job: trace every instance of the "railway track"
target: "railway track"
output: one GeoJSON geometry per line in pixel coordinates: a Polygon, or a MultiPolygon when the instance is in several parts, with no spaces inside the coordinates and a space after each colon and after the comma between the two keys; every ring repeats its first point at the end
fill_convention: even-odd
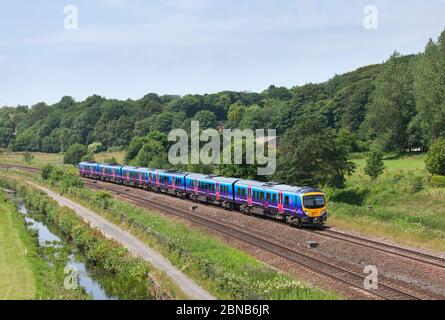
{"type": "Polygon", "coordinates": [[[428,264],[437,267],[445,269],[445,259],[443,258],[427,254],[409,249],[398,247],[397,246],[378,241],[357,236],[337,231],[327,229],[322,231],[311,231],[314,233],[321,236],[339,240],[351,243],[387,253],[422,263],[428,264]]]}
{"type": "MultiPolygon", "coordinates": [[[[413,294],[402,291],[390,285],[383,282],[379,282],[379,289],[370,291],[365,290],[363,285],[365,278],[363,275],[303,253],[288,245],[281,243],[277,240],[258,234],[251,230],[243,229],[233,225],[229,226],[225,224],[194,214],[190,211],[174,208],[168,206],[139,196],[131,193],[131,188],[122,193],[121,188],[113,184],[105,184],[99,187],[96,182],[97,181],[85,179],[85,184],[92,189],[105,189],[114,193],[120,197],[130,201],[141,206],[151,208],[186,219],[194,223],[208,228],[230,237],[250,244],[288,260],[299,264],[313,271],[314,270],[330,278],[344,283],[373,295],[379,298],[387,300],[395,299],[412,300],[418,300],[419,298],[413,294]]],[[[311,231],[317,234],[327,237],[367,247],[390,254],[432,265],[438,267],[445,268],[445,259],[438,257],[376,241],[331,230],[324,230],[322,231],[311,231]]],[[[0,164],[0,168],[15,168],[27,171],[37,172],[41,169],[24,166],[0,164]]]]}
{"type": "Polygon", "coordinates": [[[379,280],[379,288],[371,291],[364,289],[365,276],[363,275],[314,257],[296,250],[292,247],[245,229],[218,222],[182,209],[174,208],[139,196],[131,193],[124,192],[115,186],[111,185],[104,188],[96,185],[96,183],[87,180],[86,186],[99,190],[104,189],[112,192],[118,196],[143,207],[155,209],[165,213],[174,215],[215,231],[219,233],[262,249],[280,257],[298,264],[310,270],[363,291],[385,300],[420,300],[420,298],[410,293],[398,289],[379,280]]]}

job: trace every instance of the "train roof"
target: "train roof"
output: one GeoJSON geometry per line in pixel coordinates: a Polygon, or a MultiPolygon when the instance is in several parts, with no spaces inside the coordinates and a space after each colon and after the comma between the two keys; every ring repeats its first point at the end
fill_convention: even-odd
{"type": "Polygon", "coordinates": [[[276,191],[280,192],[289,192],[293,193],[302,194],[312,192],[321,192],[321,190],[315,188],[309,187],[299,187],[281,184],[280,184],[273,182],[261,182],[253,180],[247,180],[241,179],[235,184],[237,185],[244,186],[248,186],[255,187],[263,189],[276,191]]]}
{"type": "Polygon", "coordinates": [[[113,165],[106,163],[99,163],[99,166],[108,167],[115,168],[117,167],[122,168],[123,166],[119,164],[113,165]]]}
{"type": "Polygon", "coordinates": [[[123,169],[123,170],[127,170],[142,171],[150,171],[150,169],[149,168],[141,167],[128,166],[124,166],[123,169]]]}
{"type": "Polygon", "coordinates": [[[227,177],[221,176],[215,176],[210,179],[220,182],[225,183],[232,184],[238,181],[239,179],[227,177]]]}
{"type": "Polygon", "coordinates": [[[187,176],[187,178],[203,180],[205,179],[209,180],[213,177],[205,174],[195,173],[189,173],[187,176]]]}
{"type": "Polygon", "coordinates": [[[187,173],[174,170],[155,169],[153,169],[151,170],[151,172],[176,176],[184,177],[185,176],[189,174],[187,173]]]}

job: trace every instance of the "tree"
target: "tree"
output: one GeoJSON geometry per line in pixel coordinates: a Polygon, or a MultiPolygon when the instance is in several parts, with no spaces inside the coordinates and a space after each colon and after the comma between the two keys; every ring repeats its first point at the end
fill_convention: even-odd
{"type": "Polygon", "coordinates": [[[436,175],[440,175],[445,176],[445,138],[440,138],[435,142],[429,151],[425,160],[426,168],[431,174],[436,175]]]}
{"type": "Polygon", "coordinates": [[[408,126],[415,113],[415,101],[413,91],[413,77],[408,63],[399,53],[395,52],[386,63],[382,73],[376,78],[376,88],[372,96],[372,102],[365,120],[364,128],[367,133],[369,138],[377,138],[379,144],[383,148],[389,151],[404,151],[408,145],[408,136],[407,132],[408,126]]]}
{"type": "Polygon", "coordinates": [[[369,154],[366,160],[366,165],[364,169],[364,172],[374,180],[381,174],[383,173],[384,169],[383,157],[383,153],[379,150],[377,149],[373,149],[369,154]]]}
{"type": "Polygon", "coordinates": [[[205,130],[203,129],[211,128],[215,128],[217,125],[217,120],[215,115],[213,112],[206,110],[201,110],[203,111],[199,111],[194,117],[194,120],[199,122],[200,129],[205,130]]]}
{"type": "Polygon", "coordinates": [[[80,162],[81,162],[82,158],[87,152],[87,148],[84,146],[80,144],[72,144],[67,150],[64,155],[63,162],[65,164],[69,164],[76,165],[80,162]]]}
{"type": "Polygon", "coordinates": [[[349,147],[339,143],[335,130],[326,127],[326,121],[319,115],[311,115],[297,124],[285,134],[282,144],[279,150],[279,155],[275,177],[278,180],[293,185],[321,187],[325,186],[344,187],[345,183],[345,176],[351,175],[355,168],[354,164],[348,160],[349,154],[349,147]]]}
{"type": "Polygon", "coordinates": [[[425,53],[420,56],[416,70],[415,83],[416,107],[419,115],[420,125],[424,140],[430,145],[434,143],[437,138],[445,135],[445,30],[440,36],[438,43],[430,40],[425,49],[425,53]]]}
{"type": "Polygon", "coordinates": [[[242,119],[245,112],[246,112],[246,108],[242,103],[238,102],[236,103],[231,105],[228,111],[228,119],[231,123],[234,128],[238,127],[242,119]]]}
{"type": "Polygon", "coordinates": [[[105,149],[102,143],[100,142],[95,142],[89,145],[88,146],[88,153],[93,154],[98,153],[102,151],[105,151],[105,149]]]}
{"type": "Polygon", "coordinates": [[[139,166],[157,168],[169,168],[170,166],[168,162],[167,152],[161,142],[152,140],[151,139],[148,143],[144,144],[142,148],[139,152],[136,158],[136,162],[139,166]]]}

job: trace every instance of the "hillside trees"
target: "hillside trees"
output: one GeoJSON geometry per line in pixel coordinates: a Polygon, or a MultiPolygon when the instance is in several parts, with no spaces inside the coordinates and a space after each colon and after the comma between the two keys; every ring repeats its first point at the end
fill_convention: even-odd
{"type": "Polygon", "coordinates": [[[425,51],[420,57],[416,68],[415,81],[416,104],[418,115],[418,121],[423,138],[429,145],[433,144],[438,137],[445,137],[445,30],[440,36],[437,43],[430,40],[425,49],[425,51]]]}
{"type": "Polygon", "coordinates": [[[389,59],[380,75],[376,80],[376,87],[372,97],[372,101],[363,126],[369,138],[379,140],[379,145],[384,149],[388,151],[403,151],[408,145],[408,136],[407,132],[409,124],[415,114],[415,103],[413,91],[413,78],[409,63],[405,59],[401,58],[399,53],[395,52],[389,59]]]}

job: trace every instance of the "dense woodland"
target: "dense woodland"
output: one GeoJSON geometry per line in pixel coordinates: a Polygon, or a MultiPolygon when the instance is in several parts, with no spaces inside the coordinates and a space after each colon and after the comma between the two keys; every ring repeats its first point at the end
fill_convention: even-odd
{"type": "MultiPolygon", "coordinates": [[[[139,100],[120,101],[95,95],[77,103],[72,97],[63,97],[58,103],[51,105],[40,103],[33,106],[4,107],[0,109],[0,148],[8,148],[17,151],[40,151],[53,153],[64,152],[73,144],[88,146],[95,143],[96,151],[111,149],[127,149],[127,162],[141,165],[166,166],[167,133],[173,128],[189,129],[191,119],[200,120],[201,129],[222,127],[229,128],[276,128],[280,139],[278,169],[275,178],[290,183],[309,183],[320,185],[326,184],[340,186],[344,183],[344,176],[353,171],[353,165],[348,160],[350,152],[361,152],[377,149],[387,152],[402,152],[412,149],[428,150],[435,141],[445,135],[445,31],[437,41],[430,40],[422,54],[402,56],[396,52],[384,63],[365,67],[342,75],[337,75],[327,82],[287,88],[271,86],[261,93],[226,91],[214,94],[177,96],[171,95],[160,96],[152,92],[139,100]]],[[[255,178],[255,170],[246,166],[220,166],[219,172],[223,174],[255,178]]],[[[210,171],[214,169],[203,166],[193,169],[200,171],[210,171]]]]}

